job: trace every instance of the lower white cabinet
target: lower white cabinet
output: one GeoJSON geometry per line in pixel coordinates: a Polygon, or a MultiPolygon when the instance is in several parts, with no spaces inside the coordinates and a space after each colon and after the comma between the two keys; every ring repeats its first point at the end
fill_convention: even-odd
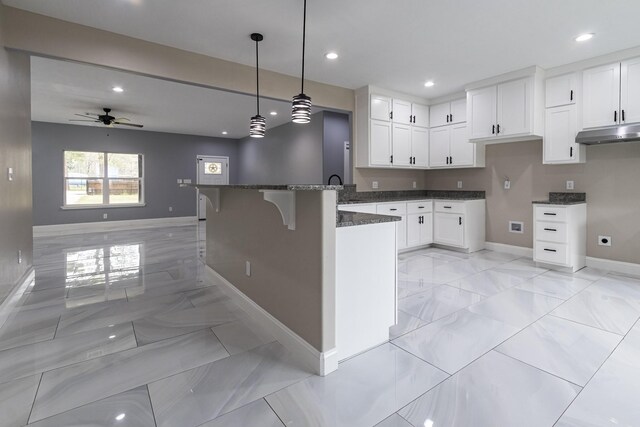
{"type": "Polygon", "coordinates": [[[433,225],[432,200],[424,200],[426,201],[411,202],[407,202],[407,247],[414,247],[426,245],[433,243],[433,225]]]}
{"type": "Polygon", "coordinates": [[[534,261],[548,265],[565,268],[574,272],[586,266],[586,203],[571,205],[534,204],[534,261]]]}
{"type": "Polygon", "coordinates": [[[397,247],[399,251],[407,248],[407,227],[406,206],[406,202],[396,202],[392,203],[381,203],[377,204],[376,214],[398,216],[402,219],[396,223],[397,229],[397,247]]]}
{"type": "Polygon", "coordinates": [[[440,212],[435,212],[435,230],[434,239],[435,243],[443,244],[449,246],[464,247],[464,231],[466,223],[464,219],[464,214],[459,214],[440,212]]]}

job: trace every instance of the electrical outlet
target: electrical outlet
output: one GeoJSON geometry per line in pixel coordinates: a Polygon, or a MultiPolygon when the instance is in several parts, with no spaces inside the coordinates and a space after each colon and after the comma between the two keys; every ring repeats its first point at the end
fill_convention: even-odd
{"type": "Polygon", "coordinates": [[[463,181],[459,180],[458,182],[457,180],[457,187],[458,189],[462,189],[463,185],[463,181]]]}
{"type": "Polygon", "coordinates": [[[108,218],[108,214],[107,213],[103,213],[103,219],[107,219],[108,218]]]}
{"type": "Polygon", "coordinates": [[[177,183],[180,184],[184,183],[183,182],[183,179],[177,179],[177,183]]]}
{"type": "Polygon", "coordinates": [[[378,181],[372,181],[372,189],[377,189],[379,188],[379,184],[378,181]]]}
{"type": "Polygon", "coordinates": [[[603,246],[609,246],[609,248],[612,244],[612,240],[610,236],[606,236],[600,235],[598,237],[598,245],[603,246]]]}
{"type": "Polygon", "coordinates": [[[566,181],[566,189],[569,190],[573,190],[574,188],[574,181],[570,180],[566,181]]]}
{"type": "Polygon", "coordinates": [[[251,265],[249,261],[246,261],[245,268],[245,272],[246,276],[250,277],[251,275],[251,265]]]}
{"type": "Polygon", "coordinates": [[[20,250],[18,250],[18,264],[21,264],[22,262],[22,251],[20,250]]]}
{"type": "Polygon", "coordinates": [[[169,206],[169,212],[173,212],[173,207],[171,206],[169,206]]]}
{"type": "Polygon", "coordinates": [[[14,179],[14,174],[13,169],[12,167],[8,167],[7,170],[7,177],[8,181],[13,181],[14,179]]]}
{"type": "Polygon", "coordinates": [[[509,180],[505,180],[504,183],[504,188],[505,190],[509,190],[511,187],[511,182],[509,180]]]}
{"type": "Polygon", "coordinates": [[[183,183],[186,184],[190,184],[192,183],[191,179],[183,179],[183,183]]]}
{"type": "Polygon", "coordinates": [[[416,189],[417,188],[417,184],[416,181],[413,181],[412,186],[413,189],[416,189]]]}

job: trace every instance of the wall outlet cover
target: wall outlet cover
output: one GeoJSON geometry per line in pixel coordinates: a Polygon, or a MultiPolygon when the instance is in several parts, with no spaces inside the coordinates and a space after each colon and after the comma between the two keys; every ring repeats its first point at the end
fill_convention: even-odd
{"type": "Polygon", "coordinates": [[[379,188],[379,184],[378,181],[372,181],[372,189],[377,189],[379,188]]]}
{"type": "Polygon", "coordinates": [[[575,182],[571,180],[567,180],[569,181],[566,181],[566,189],[569,190],[573,190],[575,188],[574,183],[575,182]]]}
{"type": "Polygon", "coordinates": [[[459,180],[458,182],[457,180],[457,187],[458,189],[462,189],[463,187],[463,181],[459,180]]]}
{"type": "Polygon", "coordinates": [[[103,213],[103,219],[107,219],[108,218],[108,214],[107,213],[103,213]]]}
{"type": "Polygon", "coordinates": [[[181,179],[177,179],[177,183],[180,184],[184,183],[183,182],[183,180],[181,179]]]}
{"type": "Polygon", "coordinates": [[[251,275],[251,263],[248,261],[246,261],[245,268],[245,272],[246,276],[250,277],[251,275]]]}
{"type": "Polygon", "coordinates": [[[192,183],[191,179],[183,179],[183,183],[186,184],[190,184],[192,183]]]}
{"type": "Polygon", "coordinates": [[[514,233],[523,234],[524,232],[524,225],[522,221],[509,221],[509,232],[514,233]]]}
{"type": "Polygon", "coordinates": [[[170,206],[169,208],[169,212],[173,212],[173,207],[170,206]]]}
{"type": "Polygon", "coordinates": [[[610,247],[612,243],[612,240],[610,236],[606,236],[600,235],[598,237],[598,245],[602,246],[606,246],[610,247]]]}
{"type": "Polygon", "coordinates": [[[13,181],[14,177],[13,167],[8,167],[7,170],[7,177],[8,181],[13,181]]]}
{"type": "Polygon", "coordinates": [[[505,180],[504,183],[504,189],[509,190],[511,187],[511,182],[509,180],[505,180]]]}
{"type": "Polygon", "coordinates": [[[417,184],[416,181],[413,181],[412,186],[413,189],[416,189],[417,188],[417,184]]]}

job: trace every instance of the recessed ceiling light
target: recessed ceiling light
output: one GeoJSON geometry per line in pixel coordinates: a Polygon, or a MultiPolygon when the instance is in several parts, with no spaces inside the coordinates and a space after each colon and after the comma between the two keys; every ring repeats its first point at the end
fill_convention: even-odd
{"type": "Polygon", "coordinates": [[[428,81],[426,82],[425,82],[424,86],[427,87],[432,87],[436,84],[432,81],[428,81]]]}
{"type": "Polygon", "coordinates": [[[118,415],[114,418],[118,421],[120,421],[124,419],[126,415],[125,413],[122,413],[118,415]]]}
{"type": "Polygon", "coordinates": [[[226,135],[229,133],[226,131],[222,131],[222,135],[226,135]]]}
{"type": "Polygon", "coordinates": [[[325,54],[325,58],[328,59],[333,60],[337,59],[339,55],[335,52],[329,52],[325,54]]]}
{"type": "Polygon", "coordinates": [[[270,115],[275,116],[278,114],[277,111],[272,111],[271,110],[270,115]]]}
{"type": "Polygon", "coordinates": [[[581,42],[586,41],[591,39],[595,35],[592,33],[586,33],[584,34],[580,35],[574,39],[576,40],[574,41],[581,42]]]}
{"type": "Polygon", "coordinates": [[[116,335],[111,335],[107,338],[112,339],[116,338],[116,335]]]}
{"type": "Polygon", "coordinates": [[[116,86],[112,88],[113,91],[117,93],[121,93],[125,91],[124,90],[123,88],[119,86],[116,86]]]}

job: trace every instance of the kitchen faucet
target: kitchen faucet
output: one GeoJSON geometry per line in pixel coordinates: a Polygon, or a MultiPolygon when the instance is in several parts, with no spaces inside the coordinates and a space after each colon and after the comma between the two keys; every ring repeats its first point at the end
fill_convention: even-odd
{"type": "Polygon", "coordinates": [[[331,181],[333,177],[337,177],[339,181],[339,185],[343,185],[343,184],[342,180],[340,176],[336,174],[334,174],[330,176],[328,180],[328,184],[326,185],[331,185],[331,181]]]}

